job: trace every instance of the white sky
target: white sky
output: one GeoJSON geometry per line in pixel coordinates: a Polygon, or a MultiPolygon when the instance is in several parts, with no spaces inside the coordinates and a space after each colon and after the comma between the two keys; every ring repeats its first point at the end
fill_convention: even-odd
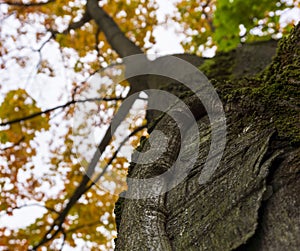
{"type": "MultiPolygon", "coordinates": [[[[175,23],[171,23],[167,26],[162,26],[156,27],[153,32],[156,39],[156,44],[149,50],[149,54],[156,54],[163,55],[179,53],[183,53],[184,51],[180,43],[181,40],[184,39],[184,34],[181,35],[175,32],[176,27],[178,28],[175,23]]],[[[172,15],[176,9],[174,5],[179,0],[168,0],[170,1],[162,0],[157,0],[159,7],[157,11],[157,16],[158,22],[164,22],[166,15],[172,15]]]]}

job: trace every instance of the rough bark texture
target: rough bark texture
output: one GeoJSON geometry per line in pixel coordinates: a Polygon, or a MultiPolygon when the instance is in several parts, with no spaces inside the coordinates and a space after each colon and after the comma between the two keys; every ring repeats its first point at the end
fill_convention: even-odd
{"type": "MultiPolygon", "coordinates": [[[[299,250],[300,244],[300,194],[300,150],[299,146],[300,138],[299,113],[300,95],[299,91],[300,53],[300,26],[298,25],[289,37],[280,42],[276,57],[272,59],[275,54],[276,42],[247,45],[229,53],[218,55],[213,59],[205,60],[200,67],[212,81],[221,96],[226,112],[228,131],[226,148],[218,169],[207,183],[199,186],[199,177],[208,153],[210,142],[210,124],[208,118],[202,111],[198,118],[198,127],[201,135],[199,152],[196,164],[181,183],[166,193],[146,199],[135,200],[131,199],[120,199],[115,210],[118,228],[118,237],[116,241],[116,250],[211,250],[215,251],[238,250],[270,250],[274,251],[289,250],[299,250]]],[[[181,142],[178,127],[170,117],[164,116],[156,122],[155,130],[161,130],[169,137],[168,148],[161,157],[150,164],[131,164],[128,177],[141,179],[150,178],[167,171],[177,158],[181,142]]],[[[191,146],[184,144],[182,163],[189,160],[191,146]]],[[[191,96],[186,95],[185,100],[193,111],[201,106],[196,102],[191,102],[191,96]]],[[[144,138],[139,149],[147,150],[150,146],[144,138]]],[[[162,88],[170,92],[174,89],[171,84],[165,85],[162,88]]],[[[160,151],[162,146],[158,144],[150,147],[160,151]]],[[[187,133],[186,140],[194,136],[187,133]]],[[[167,184],[172,185],[173,180],[168,180],[167,184]]],[[[133,190],[129,183],[129,193],[133,190]]],[[[180,162],[176,168],[180,170],[180,162]]]]}

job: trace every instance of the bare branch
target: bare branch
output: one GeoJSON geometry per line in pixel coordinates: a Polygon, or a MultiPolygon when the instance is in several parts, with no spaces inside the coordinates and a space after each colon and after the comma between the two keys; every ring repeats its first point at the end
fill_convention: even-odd
{"type": "MultiPolygon", "coordinates": [[[[54,239],[57,234],[63,231],[63,227],[62,226],[64,221],[70,210],[77,202],[83,194],[87,191],[95,184],[94,182],[88,186],[87,185],[90,179],[90,177],[86,172],[83,177],[81,182],[77,188],[75,190],[69,200],[69,201],[66,206],[60,213],[56,219],[54,221],[50,228],[44,235],[41,241],[31,249],[29,250],[36,250],[43,245],[48,242],[54,239]]],[[[136,129],[122,141],[119,147],[107,164],[101,173],[96,179],[95,182],[103,176],[108,167],[113,161],[121,148],[127,140],[141,130],[147,127],[144,125],[136,129]]]]}
{"type": "Polygon", "coordinates": [[[141,49],[125,36],[118,26],[114,21],[98,4],[98,0],[87,0],[87,10],[89,14],[95,21],[104,33],[107,39],[111,46],[121,57],[125,57],[131,55],[140,54],[144,52],[141,49]]]}
{"type": "Polygon", "coordinates": [[[202,14],[204,14],[209,26],[211,30],[211,32],[215,32],[215,26],[213,24],[212,18],[211,14],[206,12],[205,9],[207,7],[212,8],[215,3],[215,0],[209,0],[204,4],[202,6],[203,10],[202,14]]]}
{"type": "Polygon", "coordinates": [[[23,135],[19,141],[15,143],[10,146],[6,147],[2,149],[0,149],[0,151],[5,151],[9,149],[11,149],[18,145],[23,141],[25,137],[23,135]]]}
{"type": "Polygon", "coordinates": [[[89,12],[85,12],[81,19],[79,21],[71,23],[65,32],[69,32],[68,31],[77,29],[81,27],[86,23],[90,21],[91,19],[90,15],[87,13],[89,12]]]}
{"type": "MultiPolygon", "coordinates": [[[[4,213],[5,214],[3,215],[8,214],[14,210],[21,209],[27,207],[32,207],[36,206],[37,207],[41,207],[47,209],[49,211],[53,212],[57,214],[59,214],[59,212],[54,209],[41,204],[35,203],[31,203],[33,204],[25,204],[11,208],[4,213]]],[[[2,214],[0,217],[3,216],[2,214]]]]}
{"type": "Polygon", "coordinates": [[[69,229],[66,231],[64,232],[68,233],[71,233],[83,228],[84,228],[97,225],[99,224],[99,220],[97,220],[97,221],[84,224],[80,225],[77,225],[76,227],[69,229]]]}
{"type": "MultiPolygon", "coordinates": [[[[87,0],[87,11],[92,18],[93,18],[105,35],[112,48],[122,57],[139,54],[143,53],[140,47],[136,45],[131,41],[125,35],[120,29],[113,19],[99,6],[98,0],[87,0]]],[[[137,96],[133,98],[122,104],[116,115],[114,117],[114,128],[110,125],[105,134],[97,149],[94,154],[92,159],[87,169],[87,176],[91,177],[94,172],[97,163],[102,153],[111,140],[113,134],[118,127],[127,115],[130,109],[137,98],[137,96]]],[[[139,77],[129,79],[130,86],[130,90],[126,97],[128,97],[140,91],[148,88],[147,78],[143,78],[139,77]]],[[[87,184],[89,181],[88,177],[87,179],[83,181],[87,184]]],[[[134,66],[130,65],[129,64],[129,68],[134,66]]],[[[125,61],[125,66],[128,66],[125,61]]]]}
{"type": "Polygon", "coordinates": [[[47,114],[55,110],[59,109],[63,109],[73,104],[80,103],[90,102],[99,101],[116,101],[123,100],[123,98],[121,97],[119,98],[91,98],[80,100],[73,100],[69,101],[62,105],[57,106],[46,110],[34,113],[24,117],[11,120],[6,122],[0,123],[0,127],[3,126],[5,126],[17,123],[31,119],[39,116],[43,114],[47,114]]]}
{"type": "Polygon", "coordinates": [[[50,36],[42,43],[38,49],[34,50],[34,51],[38,52],[42,52],[41,51],[47,43],[51,40],[53,36],[52,35],[50,36]]]}
{"type": "Polygon", "coordinates": [[[38,2],[24,3],[20,1],[18,1],[4,0],[4,1],[2,0],[2,2],[0,2],[0,4],[7,4],[12,6],[27,7],[40,6],[47,5],[47,4],[55,2],[55,0],[49,0],[45,2],[38,2]]]}
{"type": "Polygon", "coordinates": [[[83,26],[83,25],[91,20],[91,18],[88,12],[86,11],[83,15],[81,19],[80,20],[75,22],[71,22],[67,28],[62,32],[60,32],[53,30],[50,29],[49,31],[51,32],[54,37],[58,34],[68,34],[70,30],[75,30],[83,26]]]}
{"type": "Polygon", "coordinates": [[[129,139],[130,138],[140,131],[146,128],[147,126],[147,124],[146,124],[139,127],[138,127],[133,131],[122,141],[117,149],[114,153],[112,157],[111,157],[109,161],[106,165],[105,167],[99,175],[94,179],[90,185],[88,185],[85,191],[86,192],[95,184],[96,184],[105,173],[106,172],[108,167],[112,164],[113,161],[117,156],[119,152],[123,146],[129,139]]]}
{"type": "Polygon", "coordinates": [[[60,32],[55,30],[49,29],[47,30],[52,34],[51,38],[56,38],[54,37],[58,34],[68,34],[71,30],[75,30],[81,28],[83,25],[91,20],[91,18],[88,12],[86,11],[85,11],[82,17],[79,21],[73,22],[71,22],[67,28],[64,31],[60,32]]]}
{"type": "Polygon", "coordinates": [[[60,248],[60,251],[62,251],[65,245],[66,241],[67,235],[64,229],[62,229],[62,233],[63,237],[62,244],[60,248]]]}
{"type": "Polygon", "coordinates": [[[97,30],[95,34],[95,50],[97,51],[97,55],[99,58],[101,54],[100,53],[99,43],[100,43],[99,39],[99,35],[101,31],[101,30],[98,25],[97,30]]]}

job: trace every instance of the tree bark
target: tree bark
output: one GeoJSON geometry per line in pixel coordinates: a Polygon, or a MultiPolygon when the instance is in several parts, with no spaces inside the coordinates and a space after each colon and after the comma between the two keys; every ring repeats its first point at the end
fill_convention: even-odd
{"type": "MultiPolygon", "coordinates": [[[[200,147],[196,163],[182,182],[165,193],[143,199],[128,199],[120,198],[115,208],[118,232],[116,243],[116,250],[210,250],[218,251],[231,250],[298,250],[300,246],[300,217],[299,213],[300,197],[298,193],[300,186],[299,178],[300,164],[300,120],[299,113],[300,95],[299,91],[300,63],[300,25],[297,25],[288,38],[281,40],[274,58],[277,43],[273,41],[246,45],[228,53],[218,55],[214,58],[202,60],[200,68],[210,78],[221,98],[226,112],[227,126],[227,143],[222,159],[217,169],[207,183],[199,185],[199,178],[205,162],[210,145],[211,127],[209,120],[197,102],[191,102],[189,108],[198,107],[202,114],[196,118],[200,134],[200,147]]],[[[193,135],[186,133],[182,143],[177,126],[167,115],[159,119],[152,118],[155,130],[160,130],[168,136],[168,149],[161,157],[150,164],[131,164],[128,175],[129,178],[148,179],[167,171],[177,158],[180,145],[183,144],[183,155],[176,167],[178,171],[191,158],[190,146],[183,141],[193,142],[193,135]]],[[[174,84],[157,82],[157,86],[169,92],[174,92],[174,84]]],[[[144,138],[138,150],[146,151],[151,145],[144,138]]],[[[160,143],[151,147],[158,152],[163,150],[160,143]]],[[[189,103],[191,96],[187,94],[182,97],[185,102],[189,103]]],[[[129,182],[127,194],[135,189],[129,182]]],[[[175,181],[171,179],[163,182],[169,186],[175,181]]],[[[156,80],[164,82],[160,77],[156,80]]]]}

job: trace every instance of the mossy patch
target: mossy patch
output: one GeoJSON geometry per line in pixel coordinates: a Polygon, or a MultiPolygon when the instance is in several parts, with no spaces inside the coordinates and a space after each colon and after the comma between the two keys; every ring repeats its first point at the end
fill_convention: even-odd
{"type": "Polygon", "coordinates": [[[294,29],[289,36],[281,40],[278,47],[277,54],[272,63],[263,73],[258,76],[258,80],[261,84],[258,88],[253,88],[252,93],[253,98],[260,98],[261,101],[268,110],[268,112],[272,117],[275,126],[278,132],[279,136],[288,137],[292,143],[300,143],[300,25],[294,28],[294,29]]]}
{"type": "Polygon", "coordinates": [[[232,74],[235,61],[235,51],[230,51],[230,52],[218,54],[216,57],[210,59],[206,59],[205,62],[198,68],[210,79],[212,79],[220,81],[225,81],[231,79],[232,74]]]}
{"type": "Polygon", "coordinates": [[[288,139],[293,144],[300,144],[300,25],[297,25],[289,36],[281,40],[278,47],[276,56],[273,58],[272,62],[265,70],[254,77],[247,79],[242,79],[238,81],[227,81],[227,85],[231,88],[220,88],[222,91],[222,96],[225,101],[233,106],[233,110],[237,111],[244,114],[242,123],[249,122],[249,118],[252,119],[259,117],[265,126],[273,125],[276,129],[280,137],[288,139]]]}

